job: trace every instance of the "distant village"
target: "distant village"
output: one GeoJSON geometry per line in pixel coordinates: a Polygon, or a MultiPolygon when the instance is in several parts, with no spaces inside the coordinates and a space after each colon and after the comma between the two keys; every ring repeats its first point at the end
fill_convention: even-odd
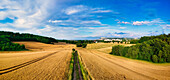
{"type": "Polygon", "coordinates": [[[119,43],[128,44],[131,42],[129,40],[131,39],[123,38],[108,38],[102,37],[99,39],[95,40],[95,43],[99,43],[97,42],[101,41],[113,43],[118,43],[121,44],[119,43]]]}

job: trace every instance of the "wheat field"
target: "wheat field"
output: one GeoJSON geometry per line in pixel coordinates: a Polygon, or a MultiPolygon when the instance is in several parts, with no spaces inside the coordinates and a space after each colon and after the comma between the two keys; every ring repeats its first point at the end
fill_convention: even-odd
{"type": "Polygon", "coordinates": [[[93,49],[106,53],[110,53],[112,49],[112,46],[118,45],[129,46],[136,45],[134,44],[125,44],[111,43],[94,43],[92,44],[88,44],[86,48],[89,49],[93,49]]]}
{"type": "Polygon", "coordinates": [[[21,51],[5,52],[1,52],[0,57],[0,73],[4,73],[1,75],[0,76],[0,80],[39,80],[66,80],[67,78],[69,67],[69,60],[70,62],[72,48],[76,47],[73,45],[59,45],[45,44],[37,42],[18,42],[16,43],[25,44],[27,49],[30,49],[30,51],[21,51]]]}
{"type": "Polygon", "coordinates": [[[82,60],[83,61],[87,69],[91,75],[95,80],[169,80],[170,78],[170,64],[156,64],[150,63],[145,61],[135,60],[130,59],[118,56],[116,56],[104,53],[100,51],[93,49],[76,48],[79,52],[80,57],[81,56],[82,60]]]}

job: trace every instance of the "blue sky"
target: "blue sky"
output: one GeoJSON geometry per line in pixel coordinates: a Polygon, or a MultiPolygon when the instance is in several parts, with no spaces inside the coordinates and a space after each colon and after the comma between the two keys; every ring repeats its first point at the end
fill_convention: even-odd
{"type": "Polygon", "coordinates": [[[42,0],[0,0],[0,31],[9,31],[25,33],[29,33],[41,35],[46,36],[53,37],[57,39],[96,39],[100,37],[127,37],[138,38],[142,36],[158,35],[163,33],[163,30],[166,34],[170,33],[170,0],[42,0]]]}

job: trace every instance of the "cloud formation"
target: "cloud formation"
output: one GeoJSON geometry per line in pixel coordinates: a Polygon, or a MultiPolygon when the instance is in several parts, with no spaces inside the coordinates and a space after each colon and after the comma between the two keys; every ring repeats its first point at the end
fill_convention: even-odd
{"type": "Polygon", "coordinates": [[[70,7],[65,10],[64,9],[65,14],[70,15],[81,12],[87,10],[87,7],[82,5],[78,5],[70,7]]]}
{"type": "Polygon", "coordinates": [[[147,21],[135,21],[134,23],[133,21],[133,25],[139,25],[137,26],[142,25],[149,24],[151,22],[147,21]]]}
{"type": "Polygon", "coordinates": [[[119,22],[121,21],[117,22],[117,23],[122,24],[131,24],[128,22],[123,22],[125,21],[119,22]]]}
{"type": "Polygon", "coordinates": [[[118,27],[121,29],[126,29],[126,27],[118,27]]]}
{"type": "MultiPolygon", "coordinates": [[[[0,7],[0,30],[9,31],[30,33],[53,37],[60,39],[74,39],[82,37],[86,37],[90,38],[95,37],[103,37],[101,36],[108,37],[140,37],[145,35],[149,35],[148,31],[145,29],[146,27],[154,30],[154,31],[162,29],[166,29],[164,33],[168,33],[170,29],[169,26],[169,12],[168,12],[166,7],[155,4],[154,5],[158,6],[162,8],[164,8],[160,11],[158,13],[156,8],[155,8],[150,0],[146,2],[140,1],[135,1],[127,0],[123,2],[122,0],[118,1],[112,0],[108,3],[108,1],[102,0],[100,0],[96,2],[96,0],[85,0],[83,1],[75,0],[23,0],[25,1],[19,0],[1,0],[0,7]],[[113,5],[109,3],[118,3],[113,5]],[[137,6],[137,5],[141,5],[142,6],[137,6]],[[126,33],[128,34],[123,34],[126,33]]],[[[165,5],[168,6],[170,5],[165,5]]]]}
{"type": "Polygon", "coordinates": [[[150,21],[135,21],[134,20],[133,25],[141,26],[139,25],[158,25],[166,22],[164,22],[164,21],[159,18],[155,18],[157,19],[153,19],[150,21]]]}

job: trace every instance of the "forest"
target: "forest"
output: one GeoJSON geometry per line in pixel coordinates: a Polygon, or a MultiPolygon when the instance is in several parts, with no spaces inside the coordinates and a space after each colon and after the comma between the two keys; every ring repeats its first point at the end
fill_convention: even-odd
{"type": "Polygon", "coordinates": [[[3,35],[1,35],[0,38],[0,51],[15,51],[26,50],[24,45],[20,45],[16,43],[12,43],[8,38],[3,35]]]}
{"type": "Polygon", "coordinates": [[[164,34],[162,35],[157,36],[145,37],[141,37],[138,41],[136,45],[128,47],[120,46],[122,45],[114,46],[112,48],[112,52],[110,54],[116,55],[118,56],[122,56],[134,59],[144,60],[156,63],[161,63],[168,62],[169,64],[170,60],[170,36],[169,36],[170,34],[166,35],[164,34]]]}
{"type": "Polygon", "coordinates": [[[167,34],[162,34],[158,36],[145,36],[140,38],[139,40],[135,39],[131,40],[130,43],[132,44],[141,43],[145,41],[151,40],[157,38],[162,40],[163,41],[168,42],[166,43],[170,44],[170,34],[166,35],[167,34]]]}
{"type": "Polygon", "coordinates": [[[55,39],[50,37],[47,37],[36,35],[31,34],[27,33],[17,33],[2,31],[0,31],[0,35],[2,36],[2,35],[7,37],[5,38],[7,38],[11,41],[35,41],[44,43],[51,44],[53,42],[59,42],[55,39]]]}

